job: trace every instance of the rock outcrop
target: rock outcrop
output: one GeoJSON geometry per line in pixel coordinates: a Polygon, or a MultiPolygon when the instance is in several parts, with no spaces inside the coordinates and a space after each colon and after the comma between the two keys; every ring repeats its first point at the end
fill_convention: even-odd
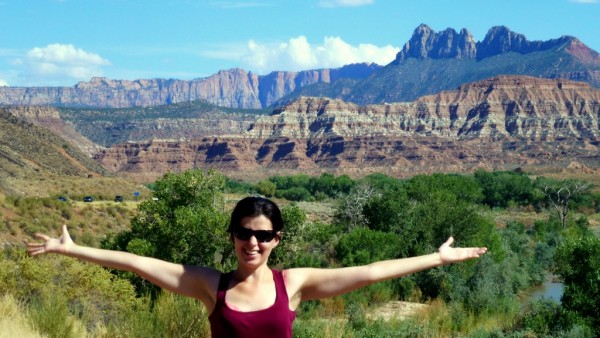
{"type": "Polygon", "coordinates": [[[496,26],[489,29],[483,41],[476,42],[470,32],[463,28],[458,34],[454,29],[449,28],[441,32],[436,32],[427,25],[423,24],[415,29],[411,38],[397,55],[395,62],[397,63],[410,58],[423,59],[427,58],[436,59],[482,59],[510,52],[525,54],[543,51],[564,46],[570,54],[587,63],[600,63],[600,55],[588,47],[575,37],[567,36],[546,41],[530,41],[522,34],[516,33],[504,26],[496,26]]]}
{"type": "Polygon", "coordinates": [[[311,70],[296,72],[275,72],[262,76],[238,68],[220,71],[209,77],[187,81],[172,79],[115,80],[101,77],[92,78],[90,82],[81,82],[73,87],[0,87],[0,105],[21,105],[114,108],[145,107],[200,100],[204,100],[221,107],[258,109],[270,106],[275,101],[301,87],[320,82],[334,81],[340,78],[366,78],[382,66],[370,63],[348,65],[334,69],[311,70]]]}
{"type": "Polygon", "coordinates": [[[463,172],[479,168],[492,169],[508,169],[531,166],[565,166],[574,161],[592,168],[600,168],[600,90],[583,83],[527,77],[503,76],[464,85],[455,90],[423,97],[413,102],[363,106],[327,98],[303,97],[275,110],[271,115],[258,117],[249,129],[241,135],[230,135],[177,142],[155,141],[123,144],[106,149],[96,155],[95,159],[110,171],[132,177],[153,172],[157,177],[167,171],[177,172],[192,168],[218,168],[234,175],[250,176],[262,173],[302,170],[307,172],[324,170],[357,175],[378,171],[397,176],[443,171],[463,172]]]}

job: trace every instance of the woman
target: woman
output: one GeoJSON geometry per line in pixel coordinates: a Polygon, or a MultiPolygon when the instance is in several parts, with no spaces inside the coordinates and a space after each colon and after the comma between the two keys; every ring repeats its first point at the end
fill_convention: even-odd
{"type": "Polygon", "coordinates": [[[35,235],[44,242],[26,244],[29,254],[34,256],[46,253],[56,253],[77,258],[111,268],[133,272],[164,289],[200,300],[207,307],[213,337],[292,337],[292,326],[296,311],[301,301],[330,297],[346,293],[374,283],[403,276],[430,268],[478,257],[486,252],[487,248],[451,248],[453,239],[449,238],[435,253],[414,257],[376,262],[369,265],[331,269],[297,268],[280,271],[270,269],[267,264],[271,251],[280,243],[283,226],[281,212],[275,203],[265,198],[257,197],[247,197],[238,202],[232,214],[228,230],[235,249],[238,265],[234,271],[226,273],[207,267],[175,264],[153,258],[140,256],[125,252],[106,250],[76,245],[70,237],[65,224],[62,228],[62,237],[52,238],[42,234],[35,235]]]}

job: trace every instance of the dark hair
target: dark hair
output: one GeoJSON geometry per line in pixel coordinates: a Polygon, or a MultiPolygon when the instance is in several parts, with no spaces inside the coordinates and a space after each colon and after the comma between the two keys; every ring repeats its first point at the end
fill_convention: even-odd
{"type": "Polygon", "coordinates": [[[231,216],[231,220],[228,227],[228,232],[233,233],[237,227],[239,227],[243,218],[248,217],[253,217],[263,215],[270,220],[275,231],[281,231],[283,228],[283,221],[279,207],[272,201],[264,197],[253,196],[242,199],[238,202],[233,211],[231,216]]]}

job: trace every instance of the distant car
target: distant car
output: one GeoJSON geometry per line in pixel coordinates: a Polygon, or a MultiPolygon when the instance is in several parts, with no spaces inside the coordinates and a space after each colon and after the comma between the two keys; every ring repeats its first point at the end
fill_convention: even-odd
{"type": "Polygon", "coordinates": [[[116,195],[114,201],[117,202],[122,202],[124,201],[123,196],[119,195],[116,195]]]}
{"type": "Polygon", "coordinates": [[[84,202],[93,202],[93,197],[91,196],[85,196],[83,199],[84,202]]]}
{"type": "Polygon", "coordinates": [[[63,202],[67,202],[68,198],[67,200],[67,197],[63,196],[59,196],[58,199],[58,200],[63,202]]]}

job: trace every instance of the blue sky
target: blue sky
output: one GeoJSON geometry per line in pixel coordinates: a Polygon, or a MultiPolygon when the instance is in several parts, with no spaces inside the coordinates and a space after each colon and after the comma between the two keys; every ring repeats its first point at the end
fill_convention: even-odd
{"type": "Polygon", "coordinates": [[[469,30],[477,41],[482,41],[490,27],[502,25],[533,40],[547,40],[566,35],[575,36],[595,51],[600,51],[600,0],[292,0],[208,1],[195,0],[0,0],[0,85],[21,86],[72,86],[81,81],[88,81],[94,76],[103,76],[113,79],[132,80],[150,78],[190,79],[207,77],[219,71],[237,67],[263,75],[275,70],[295,71],[307,69],[332,68],[355,62],[374,62],[384,65],[392,61],[395,55],[410,38],[415,28],[424,22],[437,32],[448,28],[469,30]]]}

